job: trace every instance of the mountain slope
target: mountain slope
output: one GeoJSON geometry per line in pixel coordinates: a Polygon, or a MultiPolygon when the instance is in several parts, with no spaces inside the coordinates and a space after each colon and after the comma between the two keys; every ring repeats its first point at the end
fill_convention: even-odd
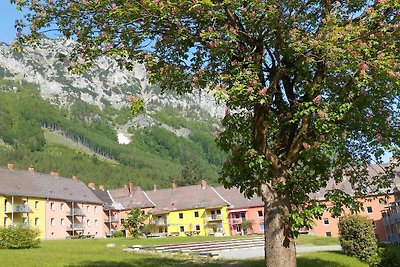
{"type": "Polygon", "coordinates": [[[6,160],[14,161],[19,168],[26,168],[25,164],[34,164],[39,171],[45,172],[57,169],[63,176],[78,175],[85,181],[98,181],[112,187],[121,185],[130,179],[138,180],[137,184],[149,188],[154,182],[160,185],[166,185],[178,177],[183,166],[189,161],[194,161],[204,170],[205,178],[215,182],[224,156],[217,148],[212,135],[219,121],[216,117],[223,109],[210,100],[210,96],[200,95],[179,97],[173,94],[159,95],[160,89],[147,83],[143,67],[139,65],[131,72],[118,69],[116,65],[106,59],[101,59],[98,66],[81,76],[72,75],[66,71],[66,65],[57,61],[57,53],[68,51],[68,42],[61,40],[56,41],[45,39],[38,50],[27,49],[22,54],[14,51],[4,44],[0,45],[0,138],[7,144],[12,145],[13,152],[0,147],[0,156],[5,159],[0,165],[6,164],[6,160]],[[130,114],[125,98],[130,95],[142,96],[146,102],[146,112],[134,118],[130,114]],[[78,146],[85,146],[86,150],[73,148],[66,142],[51,142],[51,132],[55,132],[59,138],[63,138],[78,146]],[[101,156],[111,159],[112,161],[103,161],[101,156]],[[78,165],[76,158],[84,158],[78,165]],[[82,167],[83,161],[89,167],[82,167]]]}

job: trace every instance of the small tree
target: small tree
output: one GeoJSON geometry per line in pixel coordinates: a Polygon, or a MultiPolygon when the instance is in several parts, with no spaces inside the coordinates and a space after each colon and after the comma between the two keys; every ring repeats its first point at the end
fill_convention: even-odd
{"type": "Polygon", "coordinates": [[[356,257],[366,262],[369,258],[377,253],[377,242],[372,224],[370,219],[363,217],[359,215],[346,215],[341,217],[339,221],[339,232],[340,236],[339,240],[345,254],[347,255],[356,257]]]}
{"type": "Polygon", "coordinates": [[[129,212],[127,220],[124,221],[123,225],[128,232],[129,230],[130,235],[135,238],[138,238],[141,234],[141,230],[143,226],[144,228],[145,222],[149,216],[150,215],[143,212],[138,208],[134,209],[130,209],[132,210],[129,212]]]}

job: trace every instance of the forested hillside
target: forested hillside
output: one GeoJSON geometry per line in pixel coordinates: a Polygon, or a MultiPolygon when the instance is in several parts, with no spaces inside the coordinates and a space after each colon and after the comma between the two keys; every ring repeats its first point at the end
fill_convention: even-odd
{"type": "Polygon", "coordinates": [[[132,118],[128,106],[117,109],[107,104],[101,109],[97,106],[78,100],[71,100],[70,105],[56,106],[42,99],[37,85],[3,79],[0,82],[0,146],[0,165],[4,166],[11,160],[19,169],[25,169],[32,164],[37,171],[45,173],[56,170],[63,176],[68,177],[76,174],[82,181],[105,185],[112,188],[121,186],[131,180],[137,185],[149,188],[156,184],[161,187],[169,186],[172,181],[180,179],[182,169],[189,161],[200,167],[206,179],[213,183],[217,181],[219,168],[224,157],[214,143],[213,132],[218,121],[198,111],[179,110],[170,106],[161,106],[156,110],[147,112],[142,118],[152,121],[145,127],[132,118]],[[118,144],[116,128],[127,127],[128,132],[132,134],[130,143],[125,145],[118,144]],[[184,134],[176,134],[182,130],[184,134]]]}

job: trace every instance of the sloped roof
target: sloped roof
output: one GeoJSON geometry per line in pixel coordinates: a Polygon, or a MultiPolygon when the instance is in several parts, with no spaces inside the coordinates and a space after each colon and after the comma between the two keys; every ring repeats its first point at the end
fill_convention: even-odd
{"type": "Polygon", "coordinates": [[[133,187],[133,190],[132,195],[129,191],[129,188],[110,189],[109,191],[114,201],[115,202],[119,203],[126,209],[143,208],[147,208],[154,207],[154,205],[146,196],[143,191],[140,187],[133,187]]]}
{"type": "Polygon", "coordinates": [[[107,210],[114,209],[115,207],[114,203],[109,194],[109,192],[108,190],[100,189],[91,189],[94,194],[103,202],[103,207],[107,210]]]}
{"type": "Polygon", "coordinates": [[[251,198],[247,198],[242,194],[238,188],[234,187],[230,189],[227,189],[222,186],[218,186],[220,187],[215,187],[215,190],[226,200],[231,204],[229,208],[247,208],[252,207],[263,206],[264,204],[261,198],[256,196],[251,198]]]}
{"type": "Polygon", "coordinates": [[[198,208],[207,208],[227,206],[230,204],[224,200],[215,192],[213,188],[209,186],[205,186],[204,188],[200,185],[193,185],[191,186],[186,186],[178,187],[175,189],[170,188],[168,189],[160,189],[145,192],[151,200],[156,206],[153,211],[154,214],[161,213],[166,213],[170,211],[181,210],[193,209],[198,208]]]}
{"type": "Polygon", "coordinates": [[[74,202],[102,204],[101,200],[81,181],[60,177],[54,177],[48,174],[34,173],[26,171],[11,169],[0,168],[0,194],[12,196],[23,196],[43,198],[56,199],[74,202]]]}
{"type": "MultiPolygon", "coordinates": [[[[361,185],[365,187],[366,195],[375,195],[399,192],[400,186],[400,167],[395,167],[395,174],[392,181],[390,186],[386,188],[378,189],[375,184],[379,176],[385,175],[385,170],[390,164],[372,164],[368,166],[368,177],[366,181],[362,181],[361,185]]],[[[335,182],[334,178],[329,179],[326,187],[320,189],[318,192],[309,194],[312,199],[321,200],[325,200],[325,194],[328,190],[337,189],[341,190],[346,193],[353,196],[356,193],[350,182],[349,177],[345,176],[340,183],[335,182]]]]}

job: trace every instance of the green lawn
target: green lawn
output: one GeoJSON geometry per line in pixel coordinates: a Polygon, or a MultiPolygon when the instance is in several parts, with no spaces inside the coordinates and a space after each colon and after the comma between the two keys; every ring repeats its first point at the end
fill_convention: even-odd
{"type": "MultiPolygon", "coordinates": [[[[35,266],[50,266],[91,267],[99,266],[124,267],[132,267],[136,266],[145,267],[180,266],[187,267],[191,266],[198,267],[220,267],[233,266],[237,267],[254,266],[263,266],[263,259],[239,260],[217,260],[195,256],[189,256],[180,254],[170,255],[151,253],[136,253],[123,251],[123,249],[130,245],[152,245],[164,243],[176,243],[193,241],[210,240],[210,237],[193,237],[191,238],[160,238],[135,240],[126,238],[110,239],[63,240],[47,241],[41,241],[40,248],[25,250],[0,250],[0,265],[5,267],[10,266],[22,266],[26,267],[35,266]],[[112,247],[106,246],[113,243],[112,247]]],[[[367,266],[352,258],[347,257],[337,252],[320,252],[303,254],[298,257],[299,261],[299,267],[313,266],[320,267],[340,267],[349,266],[362,267],[367,266]]],[[[324,243],[319,238],[311,237],[301,237],[300,240],[306,244],[319,243],[324,243]]],[[[330,239],[325,239],[326,244],[332,244],[330,239]]],[[[211,240],[216,240],[216,238],[211,238],[211,240]]]]}

